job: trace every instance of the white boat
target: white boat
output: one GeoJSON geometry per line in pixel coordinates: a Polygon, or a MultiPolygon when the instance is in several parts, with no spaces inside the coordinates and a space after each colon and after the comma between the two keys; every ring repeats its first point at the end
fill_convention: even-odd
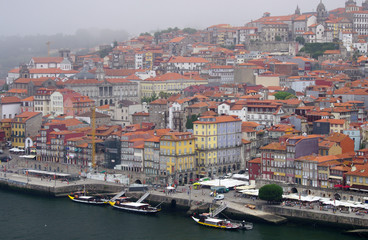
{"type": "Polygon", "coordinates": [[[126,211],[138,213],[151,214],[157,213],[162,209],[159,209],[155,207],[150,206],[148,203],[128,202],[124,202],[114,201],[116,202],[109,201],[110,205],[117,209],[126,211]]]}
{"type": "Polygon", "coordinates": [[[253,224],[248,222],[242,221],[244,222],[236,222],[232,220],[216,218],[214,217],[210,217],[209,214],[202,214],[198,216],[200,217],[199,218],[192,216],[192,219],[199,224],[204,226],[221,229],[230,230],[235,230],[240,229],[249,230],[253,229],[253,224]]]}
{"type": "Polygon", "coordinates": [[[75,202],[89,204],[98,205],[102,205],[107,203],[107,200],[102,198],[98,196],[80,196],[77,194],[76,194],[73,196],[68,195],[68,196],[71,200],[75,202]]]}

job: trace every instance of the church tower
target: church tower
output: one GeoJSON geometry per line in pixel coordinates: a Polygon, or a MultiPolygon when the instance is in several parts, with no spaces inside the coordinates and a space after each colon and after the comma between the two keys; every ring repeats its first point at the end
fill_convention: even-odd
{"type": "Polygon", "coordinates": [[[104,81],[105,79],[105,72],[103,68],[103,64],[104,63],[100,62],[98,64],[97,62],[96,77],[98,81],[104,81]]]}
{"type": "Polygon", "coordinates": [[[301,15],[300,9],[298,5],[297,6],[297,7],[295,11],[295,15],[301,15]]]}
{"type": "Polygon", "coordinates": [[[326,10],[325,6],[322,2],[322,0],[321,0],[318,6],[317,7],[317,23],[324,24],[327,19],[328,15],[327,11],[326,10]]]}
{"type": "Polygon", "coordinates": [[[25,64],[21,64],[19,68],[19,78],[30,78],[30,72],[27,65],[25,64]]]}

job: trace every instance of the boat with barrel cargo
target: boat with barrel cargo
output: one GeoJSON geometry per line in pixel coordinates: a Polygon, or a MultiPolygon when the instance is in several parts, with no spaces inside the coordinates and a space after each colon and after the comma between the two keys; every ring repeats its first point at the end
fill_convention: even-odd
{"type": "Polygon", "coordinates": [[[245,221],[240,222],[232,220],[217,218],[218,217],[213,217],[208,213],[203,213],[205,214],[201,214],[197,217],[192,215],[192,219],[199,224],[203,226],[227,230],[238,230],[242,229],[245,230],[249,230],[253,229],[253,224],[249,222],[245,222],[245,221]]]}

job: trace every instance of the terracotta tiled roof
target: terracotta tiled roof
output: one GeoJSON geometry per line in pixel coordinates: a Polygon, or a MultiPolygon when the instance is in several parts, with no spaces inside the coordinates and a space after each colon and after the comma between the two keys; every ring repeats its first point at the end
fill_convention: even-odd
{"type": "Polygon", "coordinates": [[[154,104],[155,106],[155,104],[164,105],[168,103],[169,102],[165,99],[158,99],[156,100],[151,102],[150,105],[154,104]]]}
{"type": "Polygon", "coordinates": [[[60,63],[65,59],[62,57],[34,57],[32,58],[35,63],[60,63]]]}
{"type": "Polygon", "coordinates": [[[177,57],[173,57],[168,61],[171,63],[208,63],[208,61],[207,60],[203,58],[191,57],[187,57],[175,56],[177,57]]]}
{"type": "Polygon", "coordinates": [[[286,149],[286,144],[277,142],[273,142],[269,144],[260,148],[262,150],[276,150],[285,151],[286,149]]]}
{"type": "Polygon", "coordinates": [[[368,177],[368,166],[367,164],[365,165],[355,165],[353,168],[346,172],[346,175],[352,176],[367,177],[368,177]]]}
{"type": "Polygon", "coordinates": [[[337,133],[335,132],[325,138],[325,140],[339,143],[344,140],[344,139],[348,137],[347,135],[341,133],[337,133]]]}
{"type": "Polygon", "coordinates": [[[18,89],[14,88],[7,91],[9,93],[26,94],[28,92],[27,89],[18,89]]]}
{"type": "Polygon", "coordinates": [[[13,96],[9,97],[2,97],[1,100],[1,104],[5,104],[16,103],[20,103],[21,101],[21,99],[17,97],[13,96]]]}
{"type": "Polygon", "coordinates": [[[261,164],[261,158],[256,158],[254,159],[253,159],[247,162],[252,163],[261,164]]]}

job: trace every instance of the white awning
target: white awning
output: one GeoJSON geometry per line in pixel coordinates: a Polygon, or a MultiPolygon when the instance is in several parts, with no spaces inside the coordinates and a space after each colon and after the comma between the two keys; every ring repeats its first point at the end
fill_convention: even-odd
{"type": "Polygon", "coordinates": [[[344,177],[336,176],[331,176],[330,174],[329,178],[334,179],[342,180],[343,178],[344,177]]]}

